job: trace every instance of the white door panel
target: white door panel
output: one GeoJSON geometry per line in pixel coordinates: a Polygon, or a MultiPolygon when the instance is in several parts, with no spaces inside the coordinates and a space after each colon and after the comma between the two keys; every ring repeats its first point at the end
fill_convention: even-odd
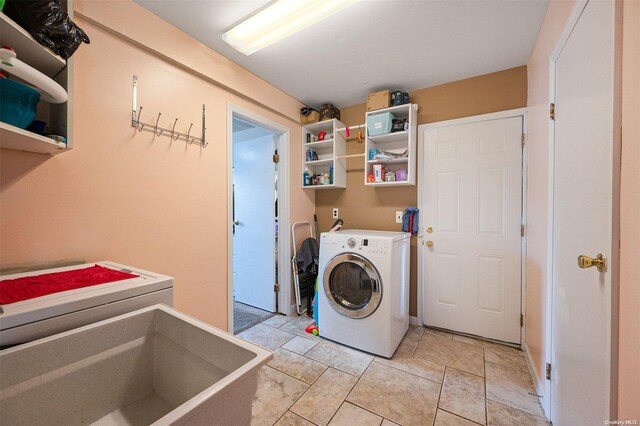
{"type": "Polygon", "coordinates": [[[274,149],[274,136],[270,135],[234,143],[233,153],[234,219],[239,222],[235,227],[233,242],[233,274],[234,296],[237,301],[272,312],[276,310],[276,294],[273,287],[276,282],[275,219],[275,199],[274,195],[275,181],[275,166],[272,160],[274,149]]]}
{"type": "Polygon", "coordinates": [[[551,419],[556,425],[601,425],[610,418],[611,284],[611,271],[602,273],[594,268],[580,269],[577,264],[578,254],[594,257],[600,252],[611,262],[612,250],[613,127],[614,75],[614,2],[603,0],[588,2],[555,63],[555,127],[554,131],[552,275],[553,279],[551,327],[552,342],[551,419]]]}
{"type": "Polygon", "coordinates": [[[502,119],[442,127],[428,128],[424,134],[424,176],[422,190],[422,241],[433,241],[433,247],[424,247],[423,266],[424,276],[423,318],[426,325],[433,326],[520,344],[521,275],[522,153],[521,148],[522,116],[502,119]],[[433,228],[432,234],[425,232],[427,227],[433,228]]]}

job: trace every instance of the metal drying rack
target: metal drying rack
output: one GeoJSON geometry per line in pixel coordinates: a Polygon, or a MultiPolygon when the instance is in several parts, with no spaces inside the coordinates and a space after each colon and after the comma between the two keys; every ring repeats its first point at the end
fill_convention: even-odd
{"type": "Polygon", "coordinates": [[[197,144],[204,148],[208,145],[205,138],[205,133],[206,129],[205,124],[205,104],[202,105],[202,122],[201,137],[196,137],[191,135],[192,123],[190,125],[187,133],[180,132],[175,130],[178,119],[176,118],[171,129],[160,127],[158,124],[162,113],[158,113],[155,124],[150,124],[139,121],[140,119],[143,107],[141,106],[137,109],[137,76],[133,75],[132,115],[131,126],[141,132],[145,129],[153,131],[156,136],[160,136],[164,134],[170,137],[172,141],[176,141],[181,138],[189,144],[197,144]]]}

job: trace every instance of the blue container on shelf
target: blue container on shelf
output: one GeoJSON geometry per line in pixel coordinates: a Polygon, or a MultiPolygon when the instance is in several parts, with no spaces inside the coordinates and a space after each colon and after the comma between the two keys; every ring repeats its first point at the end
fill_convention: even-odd
{"type": "Polygon", "coordinates": [[[24,84],[6,78],[0,77],[0,121],[4,122],[22,129],[27,128],[35,118],[36,114],[36,107],[40,99],[40,93],[33,88],[24,84]]]}
{"type": "Polygon", "coordinates": [[[392,128],[392,122],[395,116],[389,112],[379,113],[380,114],[371,115],[367,117],[367,130],[369,136],[374,136],[386,134],[390,133],[392,128]]]}

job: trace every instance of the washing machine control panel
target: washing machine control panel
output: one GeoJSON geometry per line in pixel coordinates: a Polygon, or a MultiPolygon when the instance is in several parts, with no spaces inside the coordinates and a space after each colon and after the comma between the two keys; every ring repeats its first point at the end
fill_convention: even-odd
{"type": "Polygon", "coordinates": [[[377,255],[386,255],[391,248],[391,241],[387,239],[352,237],[347,237],[341,245],[343,249],[351,251],[377,255]]]}

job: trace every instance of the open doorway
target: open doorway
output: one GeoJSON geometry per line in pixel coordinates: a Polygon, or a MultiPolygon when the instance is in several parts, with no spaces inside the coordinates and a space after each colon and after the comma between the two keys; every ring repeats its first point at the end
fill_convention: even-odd
{"type": "Polygon", "coordinates": [[[269,318],[279,312],[289,314],[288,304],[281,303],[281,299],[289,298],[288,286],[279,286],[284,282],[289,282],[290,277],[286,273],[289,246],[281,243],[289,238],[285,231],[288,223],[286,164],[279,159],[286,159],[286,155],[280,156],[279,151],[286,151],[288,147],[288,129],[234,106],[229,106],[229,119],[228,160],[230,173],[229,184],[229,331],[237,334],[269,318]]]}

